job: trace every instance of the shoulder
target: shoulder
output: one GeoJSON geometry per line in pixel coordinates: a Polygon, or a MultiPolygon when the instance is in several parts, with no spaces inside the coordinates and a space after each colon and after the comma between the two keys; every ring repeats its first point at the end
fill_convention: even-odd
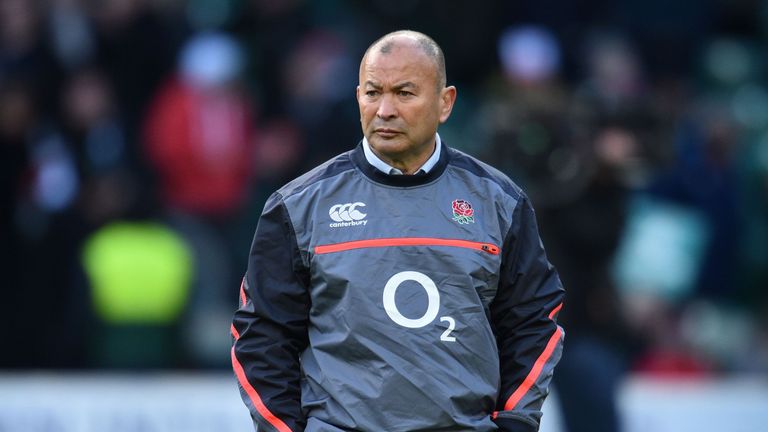
{"type": "Polygon", "coordinates": [[[508,195],[517,200],[525,198],[525,194],[521,188],[505,174],[492,166],[479,160],[474,157],[463,152],[449,147],[450,159],[449,166],[466,172],[475,177],[489,181],[508,195]]]}
{"type": "Polygon", "coordinates": [[[278,194],[284,199],[300,193],[309,187],[343,174],[356,168],[352,162],[350,156],[352,149],[339,155],[321,164],[286,184],[277,190],[276,194],[278,194]]]}

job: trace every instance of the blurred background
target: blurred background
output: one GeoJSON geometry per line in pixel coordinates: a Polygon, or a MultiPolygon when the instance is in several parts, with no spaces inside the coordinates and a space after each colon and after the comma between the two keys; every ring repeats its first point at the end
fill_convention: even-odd
{"type": "Polygon", "coordinates": [[[279,186],[321,162],[356,145],[361,137],[355,94],[359,61],[367,45],[386,32],[406,28],[430,34],[445,50],[449,82],[460,94],[450,121],[439,129],[443,140],[502,169],[528,192],[536,208],[544,243],[569,293],[560,318],[568,334],[542,431],[760,431],[768,421],[768,50],[768,2],[760,0],[538,0],[534,1],[340,0],[0,0],[0,272],[3,276],[0,311],[0,431],[103,431],[248,430],[248,417],[229,372],[229,326],[255,225],[266,198],[279,186]]]}

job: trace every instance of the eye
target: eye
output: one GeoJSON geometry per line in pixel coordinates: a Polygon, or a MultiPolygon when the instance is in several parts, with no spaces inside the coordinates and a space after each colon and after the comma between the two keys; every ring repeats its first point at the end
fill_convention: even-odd
{"type": "Polygon", "coordinates": [[[400,90],[399,92],[398,90],[398,95],[402,97],[408,97],[413,95],[414,94],[410,92],[405,90],[400,90]]]}
{"type": "Polygon", "coordinates": [[[365,93],[366,96],[369,97],[374,97],[378,95],[378,91],[374,90],[367,90],[365,93]]]}

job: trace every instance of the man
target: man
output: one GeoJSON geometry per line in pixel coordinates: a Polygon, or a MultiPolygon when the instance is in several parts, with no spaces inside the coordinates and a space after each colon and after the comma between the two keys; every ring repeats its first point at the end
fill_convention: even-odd
{"type": "Polygon", "coordinates": [[[279,189],[268,201],[258,223],[233,325],[232,361],[244,400],[260,431],[537,431],[552,371],[560,355],[563,332],[554,321],[564,296],[557,274],[545,257],[530,204],[522,191],[500,172],[442,144],[436,128],[450,117],[457,89],[446,86],[444,56],[435,41],[419,32],[401,31],[386,35],[371,45],[362,59],[357,95],[364,139],[356,148],[327,162],[279,189]]]}

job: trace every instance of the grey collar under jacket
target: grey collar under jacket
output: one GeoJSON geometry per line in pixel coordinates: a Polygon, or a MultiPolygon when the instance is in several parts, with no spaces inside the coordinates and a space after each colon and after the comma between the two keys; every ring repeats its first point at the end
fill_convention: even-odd
{"type": "MultiPolygon", "coordinates": [[[[381,171],[393,175],[403,175],[402,171],[389,165],[380,158],[373,152],[365,136],[362,140],[363,151],[367,161],[372,165],[381,171]]],[[[441,152],[442,143],[439,134],[435,132],[435,147],[431,155],[420,168],[414,174],[419,174],[428,173],[434,166],[438,162],[441,152]]]]}

